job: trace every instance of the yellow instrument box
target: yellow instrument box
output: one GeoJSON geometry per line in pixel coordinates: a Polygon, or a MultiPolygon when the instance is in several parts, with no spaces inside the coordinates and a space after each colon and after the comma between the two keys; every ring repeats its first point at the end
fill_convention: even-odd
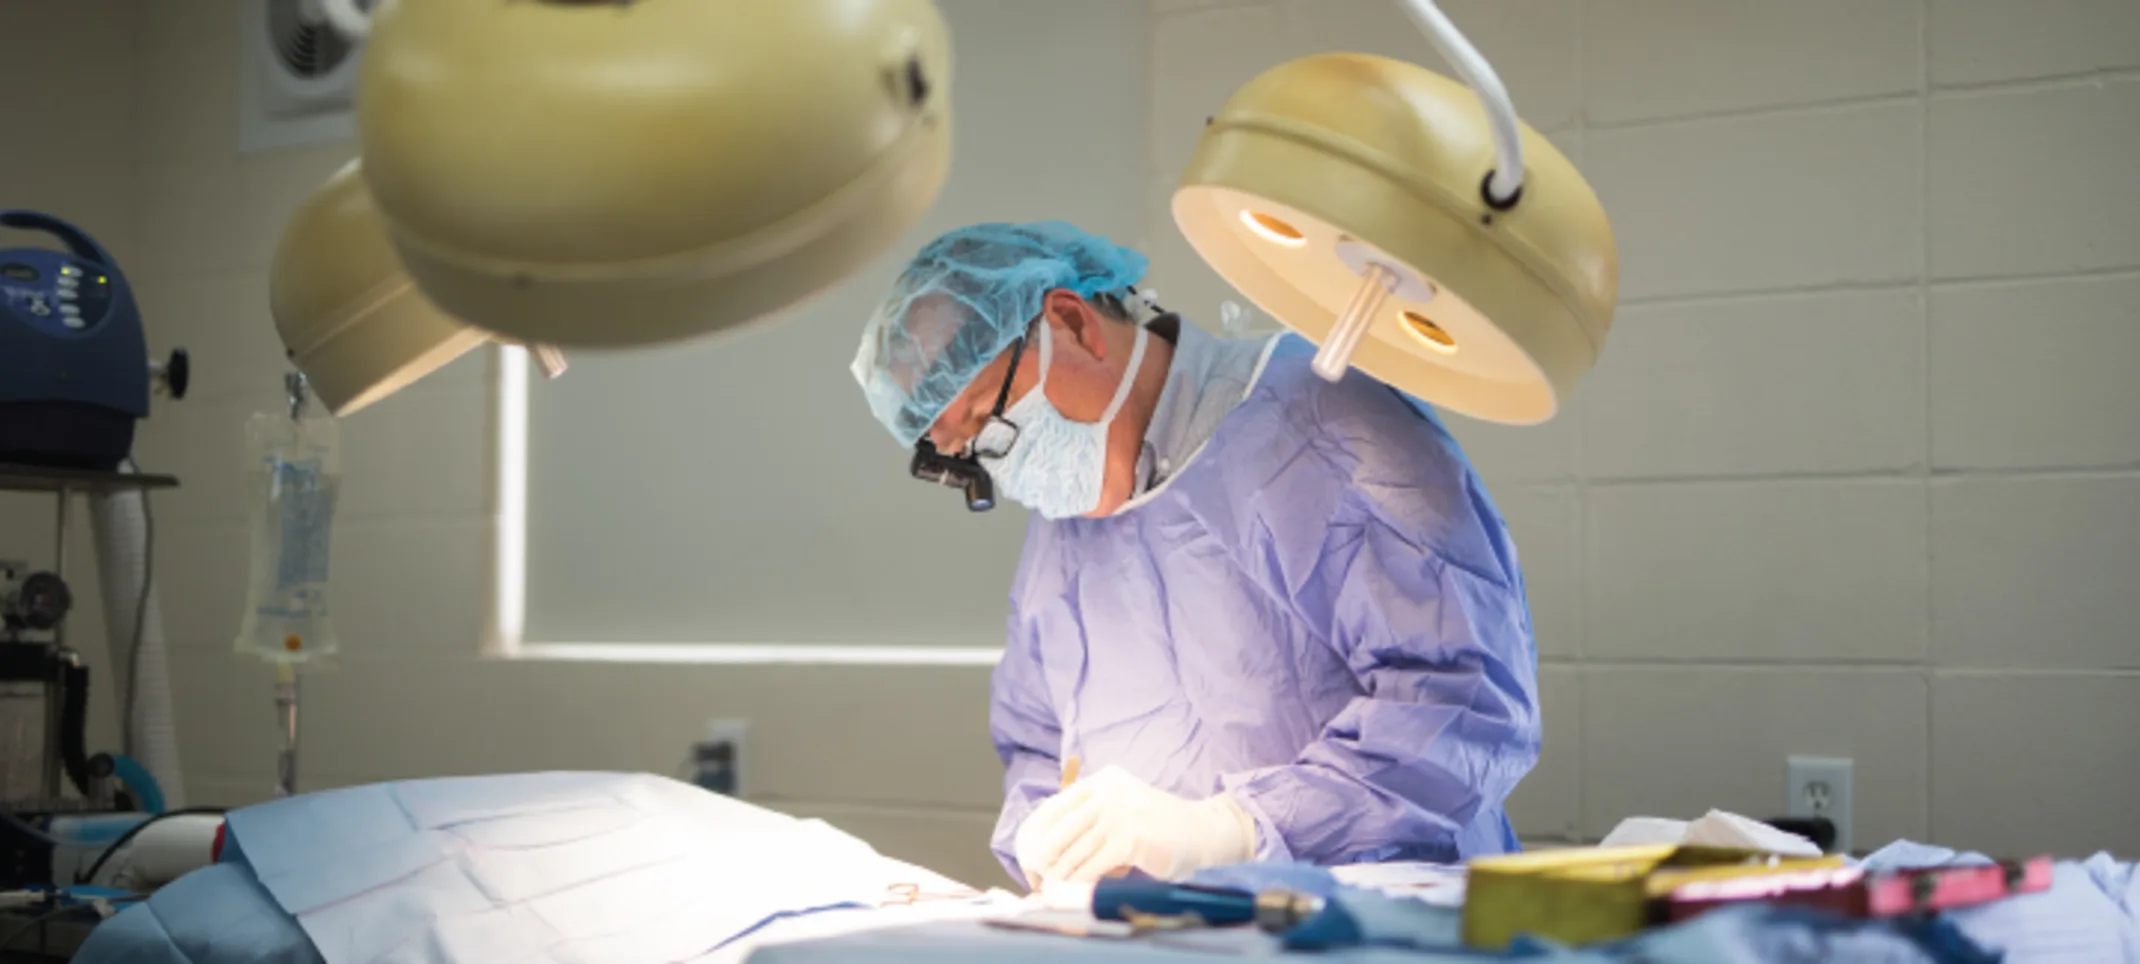
{"type": "Polygon", "coordinates": [[[1466,946],[1500,951],[1521,935],[1530,934],[1573,945],[1625,937],[1652,925],[1654,901],[1679,886],[1690,882],[1798,872],[1844,866],[1841,856],[1799,858],[1741,849],[1664,844],[1643,846],[1565,849],[1477,859],[1470,863],[1461,925],[1466,946]]]}

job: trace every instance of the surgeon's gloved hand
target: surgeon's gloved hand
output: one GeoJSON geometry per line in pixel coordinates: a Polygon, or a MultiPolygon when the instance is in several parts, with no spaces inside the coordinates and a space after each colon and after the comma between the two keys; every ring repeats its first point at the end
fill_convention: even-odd
{"type": "Polygon", "coordinates": [[[1016,838],[1016,857],[1029,882],[1041,887],[1057,883],[1085,883],[1135,870],[1166,880],[1182,880],[1201,868],[1245,862],[1253,857],[1256,845],[1254,820],[1225,793],[1196,802],[1162,791],[1122,769],[1110,766],[1048,799],[1025,819],[1016,838]]]}

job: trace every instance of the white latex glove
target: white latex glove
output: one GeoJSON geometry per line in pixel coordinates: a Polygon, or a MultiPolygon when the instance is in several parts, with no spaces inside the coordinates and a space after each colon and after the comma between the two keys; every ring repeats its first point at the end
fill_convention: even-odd
{"type": "Polygon", "coordinates": [[[1122,769],[1110,766],[1050,798],[1028,815],[1015,840],[1016,856],[1030,883],[1040,888],[1057,883],[1086,883],[1136,869],[1161,879],[1181,880],[1201,868],[1244,862],[1253,857],[1256,845],[1254,820],[1226,794],[1194,802],[1160,790],[1122,769]]]}

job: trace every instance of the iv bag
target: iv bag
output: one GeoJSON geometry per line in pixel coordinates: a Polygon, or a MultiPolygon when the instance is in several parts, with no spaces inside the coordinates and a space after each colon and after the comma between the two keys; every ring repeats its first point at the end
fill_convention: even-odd
{"type": "Polygon", "coordinates": [[[250,492],[253,502],[249,590],[235,650],[286,665],[318,660],[336,653],[340,645],[331,621],[328,588],[332,519],[341,478],[337,421],[311,412],[283,412],[254,414],[247,425],[250,492]]]}

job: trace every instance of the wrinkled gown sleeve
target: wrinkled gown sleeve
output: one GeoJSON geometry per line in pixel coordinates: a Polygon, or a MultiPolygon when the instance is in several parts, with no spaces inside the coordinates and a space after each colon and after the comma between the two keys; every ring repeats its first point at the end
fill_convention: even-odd
{"type": "Polygon", "coordinates": [[[1015,834],[1031,811],[1061,787],[1061,733],[1042,673],[1035,640],[1013,604],[1005,654],[993,672],[990,725],[995,750],[1006,768],[1004,780],[1005,799],[992,840],[992,849],[1014,880],[1025,880],[1015,857],[1015,834]]]}
{"type": "Polygon", "coordinates": [[[1499,807],[1536,760],[1540,746],[1535,652],[1521,576],[1500,517],[1467,467],[1437,423],[1430,434],[1447,448],[1424,445],[1413,412],[1399,405],[1317,413],[1317,441],[1245,498],[1254,519],[1237,563],[1275,599],[1320,633],[1356,676],[1359,692],[1290,763],[1226,775],[1222,783],[1258,825],[1258,858],[1327,864],[1401,859],[1457,861],[1476,814],[1499,807]]]}

